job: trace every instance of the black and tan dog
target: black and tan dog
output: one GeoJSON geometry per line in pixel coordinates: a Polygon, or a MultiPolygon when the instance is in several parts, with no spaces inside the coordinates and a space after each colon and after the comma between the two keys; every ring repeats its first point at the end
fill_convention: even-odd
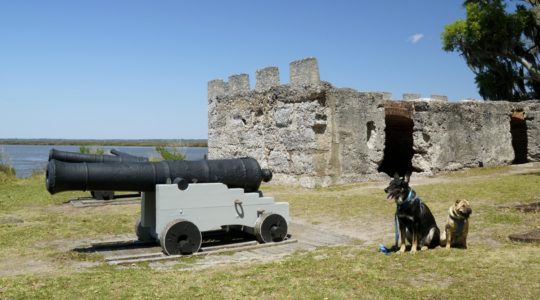
{"type": "Polygon", "coordinates": [[[469,201],[464,199],[456,200],[456,202],[449,209],[449,213],[445,228],[441,236],[441,247],[446,247],[446,249],[450,249],[452,247],[467,249],[467,243],[466,241],[468,233],[469,223],[468,219],[472,211],[469,201]]]}
{"type": "Polygon", "coordinates": [[[387,199],[396,201],[396,213],[395,217],[396,227],[396,247],[399,246],[400,252],[404,252],[406,248],[406,240],[411,244],[411,252],[415,253],[419,246],[422,250],[439,246],[440,242],[440,232],[437,226],[435,219],[427,205],[423,202],[409,186],[410,174],[406,175],[401,179],[397,173],[384,191],[388,194],[387,199]],[[398,233],[399,231],[400,241],[400,245],[398,245],[398,233]]]}

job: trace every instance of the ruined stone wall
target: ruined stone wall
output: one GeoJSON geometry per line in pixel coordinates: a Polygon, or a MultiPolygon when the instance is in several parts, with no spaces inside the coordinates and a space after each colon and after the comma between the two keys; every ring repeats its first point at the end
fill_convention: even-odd
{"type": "Polygon", "coordinates": [[[345,88],[336,88],[320,79],[317,62],[313,57],[290,63],[289,83],[281,85],[278,68],[272,67],[257,70],[255,88],[251,89],[248,74],[232,75],[226,80],[213,80],[208,83],[209,155],[211,159],[252,156],[263,166],[272,169],[274,176],[273,182],[310,187],[361,181],[382,176],[379,172],[384,164],[386,151],[390,144],[400,147],[410,142],[411,146],[409,164],[416,172],[433,172],[471,167],[511,164],[515,157],[510,122],[512,116],[523,119],[522,123],[527,129],[523,136],[526,141],[526,155],[529,160],[540,161],[540,102],[532,101],[519,103],[471,101],[461,102],[449,102],[446,96],[434,95],[426,99],[417,94],[406,94],[403,101],[390,101],[390,93],[367,93],[345,88]],[[391,144],[386,138],[385,129],[399,130],[400,122],[410,120],[410,137],[406,136],[406,130],[393,133],[391,144]],[[390,116],[395,123],[387,128],[390,116]]]}
{"type": "Polygon", "coordinates": [[[525,104],[523,108],[524,112],[524,116],[526,121],[527,127],[527,140],[528,148],[527,152],[528,156],[528,160],[533,161],[540,161],[540,103],[536,101],[532,101],[523,104],[525,104]]]}
{"type": "Polygon", "coordinates": [[[475,101],[455,102],[451,103],[435,101],[413,101],[414,145],[413,167],[418,171],[431,172],[454,170],[470,167],[495,166],[511,164],[515,158],[515,150],[512,143],[517,138],[511,134],[511,118],[514,112],[525,111],[527,126],[527,152],[529,161],[539,161],[540,141],[539,129],[540,121],[538,113],[539,104],[535,102],[525,103],[516,103],[501,101],[491,102],[475,101]]]}
{"type": "Polygon", "coordinates": [[[512,138],[510,132],[510,119],[511,111],[506,103],[467,102],[463,103],[431,102],[414,101],[414,108],[414,149],[413,166],[422,171],[456,170],[466,167],[488,166],[510,164],[514,158],[514,151],[511,144],[512,138]]]}
{"type": "Polygon", "coordinates": [[[327,103],[330,136],[331,140],[323,142],[330,147],[330,151],[325,155],[327,169],[325,173],[332,176],[331,183],[342,183],[364,181],[372,177],[371,175],[378,173],[377,169],[383,158],[385,117],[383,94],[379,93],[363,93],[350,89],[339,89],[335,88],[328,91],[326,99],[327,103]]]}
{"type": "Polygon", "coordinates": [[[257,79],[255,89],[250,91],[248,74],[230,76],[228,82],[217,80],[209,82],[209,155],[210,159],[251,156],[258,160],[262,166],[272,169],[275,183],[298,184],[306,187],[364,180],[366,175],[377,173],[377,164],[382,158],[382,150],[384,146],[384,117],[383,94],[371,93],[362,93],[349,89],[338,89],[325,82],[320,81],[317,61],[312,58],[290,63],[290,83],[281,85],[279,81],[279,70],[275,67],[269,67],[257,71],[257,79]]]}

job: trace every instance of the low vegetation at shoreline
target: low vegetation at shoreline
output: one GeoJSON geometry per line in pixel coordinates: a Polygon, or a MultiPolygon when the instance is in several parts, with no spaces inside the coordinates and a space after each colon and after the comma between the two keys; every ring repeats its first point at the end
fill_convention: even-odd
{"type": "Polygon", "coordinates": [[[76,208],[64,203],[68,199],[87,194],[82,192],[70,192],[50,195],[45,191],[43,175],[22,179],[13,178],[3,181],[0,172],[0,298],[47,298],[62,299],[85,298],[113,298],[117,299],[152,298],[158,299],[183,298],[324,299],[396,299],[471,299],[535,299],[539,294],[538,280],[540,276],[540,244],[514,243],[507,239],[508,234],[540,228],[539,213],[523,213],[503,206],[540,201],[540,165],[520,175],[510,172],[511,166],[478,172],[462,173],[461,177],[444,175],[438,181],[421,184],[412,179],[411,184],[434,213],[439,227],[443,227],[448,207],[457,197],[470,199],[473,209],[469,234],[469,250],[441,249],[385,256],[378,251],[378,243],[391,244],[393,240],[392,218],[396,207],[386,200],[381,187],[385,183],[353,184],[312,190],[274,185],[264,185],[264,194],[290,203],[292,219],[358,236],[374,232],[376,236],[346,245],[319,248],[311,252],[298,252],[279,260],[265,263],[248,263],[217,266],[200,270],[192,270],[193,258],[181,258],[181,264],[156,268],[147,263],[117,268],[104,264],[100,256],[71,251],[74,247],[90,240],[100,240],[133,234],[133,223],[139,212],[139,205],[117,205],[102,207],[76,208]]]}
{"type": "Polygon", "coordinates": [[[156,146],[167,147],[207,147],[207,139],[149,139],[133,140],[111,139],[104,140],[88,139],[9,139],[0,139],[0,144],[9,145],[45,145],[88,146],[148,146],[152,147],[156,146]]]}
{"type": "Polygon", "coordinates": [[[4,158],[1,152],[0,155],[0,173],[2,173],[6,176],[14,177],[15,175],[16,174],[14,169],[8,162],[4,161],[4,158]]]}

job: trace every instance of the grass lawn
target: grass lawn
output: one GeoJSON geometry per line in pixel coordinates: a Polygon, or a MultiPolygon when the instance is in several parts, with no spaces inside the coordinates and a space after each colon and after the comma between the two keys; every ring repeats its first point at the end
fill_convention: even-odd
{"type": "Polygon", "coordinates": [[[298,252],[283,259],[265,263],[235,264],[203,269],[189,269],[194,258],[182,258],[182,263],[163,269],[155,269],[144,263],[121,268],[104,265],[98,255],[72,252],[73,247],[86,241],[132,235],[134,221],[139,212],[138,205],[80,208],[62,204],[65,200],[83,193],[63,193],[52,196],[46,192],[43,177],[16,179],[0,173],[0,299],[35,298],[75,299],[84,298],[165,298],[240,298],[391,299],[395,298],[408,299],[537,299],[540,294],[540,245],[509,242],[507,235],[540,228],[540,216],[536,213],[523,213],[499,206],[540,201],[540,164],[524,173],[515,175],[513,167],[488,168],[441,175],[416,185],[414,175],[411,184],[433,212],[441,229],[444,224],[448,207],[459,197],[471,200],[473,211],[469,233],[469,250],[438,249],[411,254],[385,256],[377,251],[380,242],[390,245],[393,241],[392,221],[395,205],[386,201],[381,187],[384,183],[355,184],[309,190],[282,186],[264,186],[265,194],[290,203],[292,219],[340,230],[360,239],[347,246],[322,247],[310,252],[298,252]]]}

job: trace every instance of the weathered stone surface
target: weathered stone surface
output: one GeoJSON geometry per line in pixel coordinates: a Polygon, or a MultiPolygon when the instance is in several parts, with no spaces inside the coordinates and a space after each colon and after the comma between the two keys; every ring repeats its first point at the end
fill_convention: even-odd
{"type": "Polygon", "coordinates": [[[275,151],[271,151],[270,155],[268,157],[268,165],[274,172],[279,173],[286,173],[288,172],[290,167],[289,162],[289,157],[288,159],[289,154],[285,151],[273,150],[275,151]]]}
{"type": "Polygon", "coordinates": [[[228,93],[233,94],[242,93],[246,93],[250,91],[249,76],[250,75],[244,74],[240,74],[236,75],[233,75],[229,77],[228,84],[228,93]]]}
{"type": "Polygon", "coordinates": [[[526,104],[524,108],[526,124],[527,125],[528,159],[531,161],[540,161],[540,103],[536,102],[537,103],[530,103],[526,104]]]}
{"type": "Polygon", "coordinates": [[[275,125],[280,128],[289,126],[291,124],[292,120],[292,109],[293,109],[292,105],[288,105],[275,111],[274,115],[275,125]]]}
{"type": "Polygon", "coordinates": [[[509,107],[503,103],[481,103],[475,102],[459,103],[427,102],[414,102],[415,112],[413,116],[414,125],[414,149],[413,166],[423,171],[429,172],[445,170],[456,170],[461,168],[507,164],[513,160],[514,153],[511,145],[509,107]]]}
{"type": "Polygon", "coordinates": [[[392,93],[388,92],[381,92],[381,93],[383,96],[383,100],[391,100],[392,98],[392,93]]]}
{"type": "Polygon", "coordinates": [[[279,73],[279,69],[276,67],[265,67],[267,68],[260,69],[256,71],[256,83],[255,90],[260,92],[268,90],[273,87],[279,86],[280,84],[279,73]]]}
{"type": "Polygon", "coordinates": [[[208,99],[211,101],[218,97],[227,95],[227,85],[223,80],[217,79],[208,82],[208,99]]]}
{"type": "Polygon", "coordinates": [[[421,98],[421,94],[413,93],[404,93],[402,97],[404,101],[405,100],[416,100],[421,98]]]}
{"type": "Polygon", "coordinates": [[[325,174],[333,176],[335,183],[341,183],[361,180],[365,174],[377,173],[378,162],[382,160],[384,145],[384,118],[383,93],[361,93],[351,89],[332,89],[327,92],[327,105],[330,109],[327,115],[331,140],[323,139],[319,143],[327,143],[331,145],[330,150],[324,160],[315,163],[326,164],[325,174]]]}
{"type": "MultiPolygon", "coordinates": [[[[523,118],[526,129],[522,136],[527,158],[531,161],[540,161],[540,101],[531,101],[519,103],[474,101],[458,102],[436,101],[389,101],[389,93],[364,93],[345,88],[336,88],[326,82],[320,82],[316,60],[310,58],[291,63],[291,84],[276,85],[277,68],[265,68],[257,72],[257,85],[255,91],[249,91],[249,79],[247,75],[231,76],[228,83],[217,79],[208,83],[209,159],[252,156],[264,167],[272,169],[275,183],[300,185],[307,187],[325,186],[331,184],[363,181],[379,177],[388,141],[386,132],[389,115],[412,124],[409,141],[412,145],[412,168],[418,172],[434,172],[472,167],[511,164],[515,157],[510,119],[517,110],[523,118]]],[[[421,100],[419,94],[404,95],[404,99],[421,100]]],[[[397,144],[401,145],[401,136],[394,133],[397,144]]]]}
{"type": "Polygon", "coordinates": [[[448,97],[444,95],[431,95],[430,97],[432,100],[443,101],[447,102],[448,101],[448,97]]]}
{"type": "Polygon", "coordinates": [[[319,83],[320,79],[318,64],[316,58],[307,58],[301,60],[295,61],[290,63],[290,82],[292,86],[299,86],[314,85],[319,83]]]}

